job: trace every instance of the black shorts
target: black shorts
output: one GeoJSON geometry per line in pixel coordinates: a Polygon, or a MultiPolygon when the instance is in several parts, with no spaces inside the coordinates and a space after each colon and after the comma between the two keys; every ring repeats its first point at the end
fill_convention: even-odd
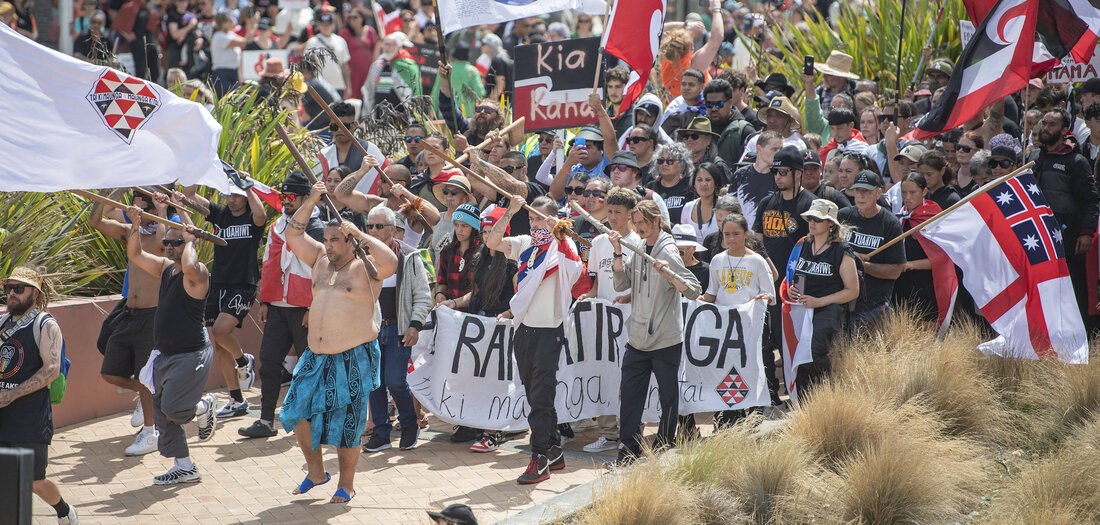
{"type": "Polygon", "coordinates": [[[101,374],[126,378],[137,377],[147,361],[154,346],[154,320],[156,311],[156,307],[140,309],[125,308],[113,327],[113,331],[107,341],[101,368],[101,374]]]}
{"type": "Polygon", "coordinates": [[[46,469],[48,462],[48,452],[49,444],[41,443],[26,443],[0,442],[0,447],[31,449],[34,454],[33,465],[34,481],[44,480],[46,476],[46,469]]]}
{"type": "Polygon", "coordinates": [[[213,326],[220,313],[227,313],[237,319],[236,327],[241,328],[244,319],[248,314],[256,296],[256,287],[211,284],[205,305],[205,312],[206,326],[213,326]]]}

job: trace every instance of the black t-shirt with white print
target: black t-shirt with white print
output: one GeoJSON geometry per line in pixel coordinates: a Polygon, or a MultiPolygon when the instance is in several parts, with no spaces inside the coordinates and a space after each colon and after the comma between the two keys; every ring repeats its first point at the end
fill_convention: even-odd
{"type": "Polygon", "coordinates": [[[254,224],[250,204],[246,206],[244,213],[235,217],[228,207],[211,202],[209,206],[210,213],[206,220],[216,227],[213,233],[227,242],[227,246],[219,246],[215,245],[211,276],[211,283],[227,285],[255,286],[259,279],[258,250],[262,242],[265,228],[254,224]]]}
{"type": "Polygon", "coordinates": [[[661,182],[659,178],[648,185],[647,188],[652,190],[663,198],[672,224],[679,224],[683,207],[689,202],[697,198],[691,184],[691,178],[685,177],[672,187],[665,187],[661,182]]]}
{"type": "MultiPolygon", "coordinates": [[[[856,253],[868,254],[903,233],[899,219],[882,206],[873,217],[865,218],[854,205],[839,211],[838,217],[841,222],[852,227],[845,239],[856,253]]],[[[894,280],[874,277],[865,272],[864,279],[867,294],[861,294],[856,306],[856,311],[863,311],[883,305],[889,300],[893,292],[894,280]]],[[[870,262],[880,264],[896,264],[906,262],[906,257],[904,243],[898,242],[870,259],[870,262]]]]}
{"type": "MultiPolygon", "coordinates": [[[[809,209],[815,197],[813,193],[801,188],[794,199],[787,200],[782,198],[781,192],[777,191],[772,193],[762,201],[752,228],[760,235],[768,253],[772,255],[772,262],[778,268],[784,268],[796,243],[808,233],[808,222],[800,215],[809,209]]],[[[784,272],[780,272],[776,280],[782,279],[784,272]]]]}

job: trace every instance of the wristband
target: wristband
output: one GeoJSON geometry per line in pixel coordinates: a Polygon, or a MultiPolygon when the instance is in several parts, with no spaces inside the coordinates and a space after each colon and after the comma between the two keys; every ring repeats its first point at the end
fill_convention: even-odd
{"type": "Polygon", "coordinates": [[[614,260],[615,259],[619,259],[623,257],[623,254],[621,253],[617,253],[613,255],[614,260]]]}

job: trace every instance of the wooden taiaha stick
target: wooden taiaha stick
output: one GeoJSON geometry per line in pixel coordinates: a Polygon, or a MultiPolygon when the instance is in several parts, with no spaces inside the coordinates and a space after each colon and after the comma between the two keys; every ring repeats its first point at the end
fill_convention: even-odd
{"type": "MultiPolygon", "coordinates": [[[[184,195],[180,202],[203,216],[208,216],[210,212],[209,208],[199,202],[184,195]]],[[[171,196],[175,190],[163,185],[152,185],[151,188],[164,193],[171,196]]]]}
{"type": "Polygon", "coordinates": [[[1034,160],[1001,177],[987,183],[973,192],[964,197],[959,201],[918,225],[913,227],[899,236],[892,239],[888,242],[878,248],[867,254],[868,258],[875,256],[888,248],[936,221],[947,214],[953,211],[977,197],[986,193],[994,187],[1021,174],[1030,169],[1034,164],[1034,160]]]}
{"type": "MultiPolygon", "coordinates": [[[[454,165],[468,176],[473,178],[495,190],[499,194],[507,198],[513,200],[519,197],[503,190],[489,179],[477,173],[463,165],[443,152],[427,143],[424,143],[424,148],[428,151],[448,162],[454,165]]],[[[587,248],[591,248],[591,243],[570,229],[566,229],[565,233],[587,248]]],[[[534,208],[529,203],[522,206],[532,215],[542,219],[550,218],[542,212],[534,208]]]]}
{"type": "MultiPolygon", "coordinates": [[[[69,192],[100,203],[101,204],[118,208],[126,211],[127,205],[100,195],[82,190],[68,190],[69,192]]],[[[148,213],[142,212],[141,216],[169,227],[181,230],[186,230],[185,225],[148,213]]],[[[198,238],[208,241],[219,246],[227,246],[226,241],[206,231],[196,228],[192,233],[198,238]]]]}
{"type": "MultiPolygon", "coordinates": [[[[134,186],[133,189],[152,198],[158,192],[166,194],[169,198],[173,197],[171,191],[163,191],[155,188],[151,188],[140,186],[134,186]]],[[[208,209],[205,213],[192,207],[185,202],[178,202],[171,205],[181,208],[184,211],[198,213],[204,216],[210,215],[208,209]]]]}
{"type": "MultiPolygon", "coordinates": [[[[612,230],[593,217],[575,201],[569,202],[573,210],[577,212],[581,217],[596,228],[601,233],[609,235],[612,230]]],[[[700,292],[700,287],[686,281],[683,277],[678,274],[670,272],[658,272],[665,278],[679,283],[696,293],[700,292]]],[[[628,249],[644,259],[650,264],[654,263],[656,259],[639,247],[627,242],[624,239],[619,241],[621,246],[628,249]]]]}

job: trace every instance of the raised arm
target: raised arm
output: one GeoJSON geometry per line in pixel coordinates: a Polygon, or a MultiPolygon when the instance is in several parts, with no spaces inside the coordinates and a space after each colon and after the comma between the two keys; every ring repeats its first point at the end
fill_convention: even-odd
{"type": "Polygon", "coordinates": [[[710,0],[709,6],[712,22],[710,36],[706,44],[693,55],[690,66],[701,71],[706,71],[716,55],[724,38],[724,23],[721,13],[721,7],[720,0],[710,0]]]}
{"type": "Polygon", "coordinates": [[[505,231],[516,212],[526,204],[525,198],[518,197],[509,201],[509,205],[507,210],[500,220],[496,221],[485,239],[486,246],[490,249],[500,251],[507,257],[512,257],[511,244],[504,235],[505,231]]]}
{"type": "Polygon", "coordinates": [[[0,391],[0,408],[6,407],[18,398],[38,391],[49,386],[58,376],[60,372],[61,354],[63,343],[62,335],[56,320],[50,319],[43,323],[39,351],[42,362],[42,367],[26,380],[9,390],[0,391]]]}
{"type": "Polygon", "coordinates": [[[287,221],[286,240],[292,252],[306,265],[313,267],[318,259],[324,251],[323,244],[304,234],[315,207],[327,191],[323,182],[319,181],[312,186],[310,194],[300,208],[287,221]]]}
{"type": "Polygon", "coordinates": [[[143,250],[140,237],[140,220],[141,208],[134,206],[129,206],[126,210],[126,215],[131,221],[126,241],[128,258],[130,262],[150,274],[159,276],[165,267],[172,263],[169,259],[153,255],[143,250]]]}
{"type": "MultiPolygon", "coordinates": [[[[430,226],[434,228],[441,221],[441,216],[439,210],[430,202],[425,199],[421,199],[420,215],[425,219],[430,226]]],[[[396,184],[391,187],[390,193],[399,200],[406,200],[409,202],[415,202],[419,197],[413,194],[404,185],[396,184]]],[[[422,225],[417,221],[409,224],[415,231],[422,232],[423,230],[422,225]]]]}
{"type": "Polygon", "coordinates": [[[375,156],[368,154],[363,158],[360,168],[343,179],[337,187],[336,192],[342,202],[350,209],[365,213],[385,201],[381,197],[373,195],[367,195],[355,189],[364,176],[373,168],[378,168],[380,164],[375,156]]]}
{"type": "MultiPolygon", "coordinates": [[[[209,200],[197,194],[197,185],[192,185],[184,188],[183,195],[195,202],[199,204],[207,210],[209,210],[210,204],[209,200]]],[[[208,214],[203,216],[208,218],[208,214]]]]}
{"type": "Polygon", "coordinates": [[[618,150],[618,138],[611,118],[599,97],[598,92],[594,91],[589,94],[589,104],[599,121],[599,125],[601,133],[604,138],[603,142],[604,148],[604,154],[609,158],[615,154],[618,150]]]}
{"type": "Polygon", "coordinates": [[[206,296],[209,288],[209,272],[206,266],[199,261],[197,251],[194,245],[196,238],[194,234],[195,227],[189,224],[183,232],[182,237],[184,244],[180,247],[182,254],[180,263],[181,269],[186,279],[185,284],[185,289],[191,297],[198,299],[206,296]]]}
{"type": "MultiPolygon", "coordinates": [[[[103,216],[104,211],[103,206],[97,201],[93,203],[88,219],[88,224],[103,235],[120,240],[124,240],[129,232],[127,225],[103,216]]],[[[124,191],[123,189],[115,189],[107,197],[117,201],[124,191]]]]}
{"type": "MultiPolygon", "coordinates": [[[[265,227],[267,224],[267,216],[263,201],[262,201],[257,193],[250,188],[245,190],[250,208],[251,213],[254,224],[259,227],[265,227]]],[[[249,175],[243,172],[242,171],[242,176],[246,177],[249,175]]]]}
{"type": "MultiPolygon", "coordinates": [[[[465,150],[471,163],[471,168],[489,180],[497,187],[509,194],[527,198],[528,194],[527,185],[517,180],[503,170],[479,157],[477,148],[469,147],[465,150]]],[[[498,192],[493,187],[475,177],[471,182],[474,190],[491,200],[498,198],[498,192]]],[[[504,140],[498,136],[493,136],[494,130],[490,136],[496,140],[504,140]]]]}
{"type": "Polygon", "coordinates": [[[393,250],[374,237],[360,231],[352,222],[344,220],[341,224],[341,230],[344,234],[354,238],[368,251],[367,259],[375,267],[372,275],[369,265],[366,269],[368,276],[380,281],[392,276],[396,272],[397,264],[397,257],[393,250]]]}

